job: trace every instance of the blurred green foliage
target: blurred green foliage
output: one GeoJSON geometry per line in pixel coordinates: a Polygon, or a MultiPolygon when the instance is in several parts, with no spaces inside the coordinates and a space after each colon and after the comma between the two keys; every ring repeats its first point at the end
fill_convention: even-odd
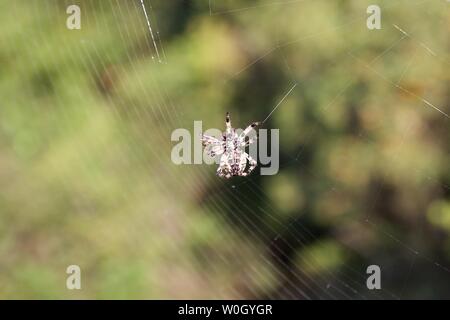
{"type": "Polygon", "coordinates": [[[0,1],[0,298],[326,298],[450,298],[450,212],[449,119],[433,107],[449,113],[449,6],[445,1],[377,1],[382,9],[382,30],[366,29],[366,8],[372,1],[345,0],[269,1],[146,1],[164,63],[158,63],[139,1],[80,0],[82,29],[66,29],[66,9],[73,1],[40,0],[0,1]],[[214,166],[175,166],[170,159],[170,133],[176,128],[193,128],[193,120],[202,120],[205,128],[223,128],[225,111],[230,111],[236,128],[264,118],[294,82],[299,85],[267,122],[267,128],[280,128],[280,173],[274,176],[259,176],[257,170],[250,178],[224,181],[214,175],[214,166]],[[383,291],[371,292],[365,286],[367,265],[381,265],[383,291]],[[66,290],[66,268],[75,263],[82,269],[82,290],[66,290]],[[410,33],[406,38],[393,24],[410,33]]]}

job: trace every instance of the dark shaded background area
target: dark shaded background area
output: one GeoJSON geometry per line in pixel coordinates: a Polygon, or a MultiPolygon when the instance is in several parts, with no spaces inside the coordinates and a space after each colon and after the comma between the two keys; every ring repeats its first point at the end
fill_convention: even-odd
{"type": "Polygon", "coordinates": [[[382,30],[367,30],[366,10],[371,1],[151,1],[146,2],[162,63],[158,59],[139,1],[99,0],[75,1],[81,8],[82,30],[66,29],[66,8],[74,1],[5,1],[0,1],[0,298],[87,298],[190,299],[203,298],[364,299],[450,298],[450,262],[449,71],[449,3],[445,1],[377,1],[382,10],[382,30]],[[243,128],[251,122],[264,119],[293,84],[299,83],[265,125],[280,130],[280,170],[276,176],[260,176],[258,167],[250,177],[223,180],[215,176],[215,165],[176,165],[171,162],[171,132],[178,127],[193,130],[193,120],[203,120],[203,128],[223,128],[225,111],[230,111],[234,127],[243,128]],[[73,263],[82,269],[82,291],[66,290],[66,268],[73,263]],[[372,264],[381,266],[382,290],[371,291],[366,288],[366,267],[372,264]]]}

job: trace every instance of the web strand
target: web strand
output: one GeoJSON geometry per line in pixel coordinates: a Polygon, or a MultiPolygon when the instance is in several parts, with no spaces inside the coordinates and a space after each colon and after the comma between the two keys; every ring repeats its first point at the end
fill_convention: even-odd
{"type": "MultiPolygon", "coordinates": [[[[160,57],[159,52],[155,38],[153,32],[148,14],[147,13],[144,2],[143,0],[140,0],[141,4],[146,20],[147,24],[152,40],[157,57],[159,62],[162,62],[160,57]]],[[[152,58],[154,58],[153,56],[152,58]]]]}
{"type": "Polygon", "coordinates": [[[277,104],[264,120],[263,120],[261,124],[264,124],[270,117],[273,113],[282,103],[286,98],[294,89],[298,84],[296,82],[283,97],[277,104]]]}

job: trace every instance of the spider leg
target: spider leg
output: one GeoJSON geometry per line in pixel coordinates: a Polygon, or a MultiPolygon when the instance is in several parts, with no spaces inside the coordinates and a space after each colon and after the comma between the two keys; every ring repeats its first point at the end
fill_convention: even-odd
{"type": "Polygon", "coordinates": [[[208,155],[213,158],[217,155],[220,155],[224,153],[223,142],[212,136],[204,135],[203,135],[201,140],[204,147],[208,155]]]}
{"type": "Polygon", "coordinates": [[[220,145],[210,145],[206,146],[208,147],[207,151],[210,157],[215,157],[217,155],[222,155],[224,152],[224,148],[220,145]]]}
{"type": "Polygon", "coordinates": [[[240,134],[238,138],[238,142],[241,147],[245,147],[253,143],[257,140],[257,135],[253,137],[249,137],[249,139],[246,143],[245,138],[248,134],[249,134],[251,130],[259,125],[259,123],[257,122],[255,122],[250,125],[240,134]]]}
{"type": "Polygon", "coordinates": [[[221,144],[221,141],[214,137],[206,135],[203,135],[201,139],[204,146],[214,144],[221,144]]]}
{"type": "Polygon", "coordinates": [[[244,151],[244,156],[245,156],[249,163],[249,167],[246,172],[245,170],[242,174],[242,176],[246,176],[250,174],[255,168],[257,165],[257,161],[255,160],[249,155],[245,152],[244,151]]]}
{"type": "Polygon", "coordinates": [[[258,122],[254,122],[248,126],[241,134],[239,137],[241,139],[242,139],[249,134],[251,130],[259,125],[259,123],[258,122]]]}
{"type": "Polygon", "coordinates": [[[240,144],[241,147],[245,147],[248,146],[253,143],[256,142],[257,138],[256,136],[251,138],[247,141],[246,142],[243,138],[240,144]]]}
{"type": "Polygon", "coordinates": [[[228,113],[227,111],[226,116],[226,133],[229,134],[231,133],[232,129],[231,124],[229,111],[228,113]]]}

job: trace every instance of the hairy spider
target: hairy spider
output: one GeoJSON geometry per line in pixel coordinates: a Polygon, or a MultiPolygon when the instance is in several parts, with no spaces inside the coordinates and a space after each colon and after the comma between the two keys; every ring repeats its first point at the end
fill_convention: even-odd
{"type": "Polygon", "coordinates": [[[247,176],[255,169],[257,162],[245,151],[245,147],[256,141],[256,138],[250,138],[247,142],[245,138],[255,126],[260,124],[257,121],[249,125],[239,136],[231,125],[229,112],[226,113],[226,130],[223,134],[221,140],[211,136],[205,135],[202,136],[202,142],[211,158],[221,154],[220,163],[216,173],[221,177],[229,178],[232,176],[247,176]],[[249,164],[247,169],[247,160],[249,164]]]}

